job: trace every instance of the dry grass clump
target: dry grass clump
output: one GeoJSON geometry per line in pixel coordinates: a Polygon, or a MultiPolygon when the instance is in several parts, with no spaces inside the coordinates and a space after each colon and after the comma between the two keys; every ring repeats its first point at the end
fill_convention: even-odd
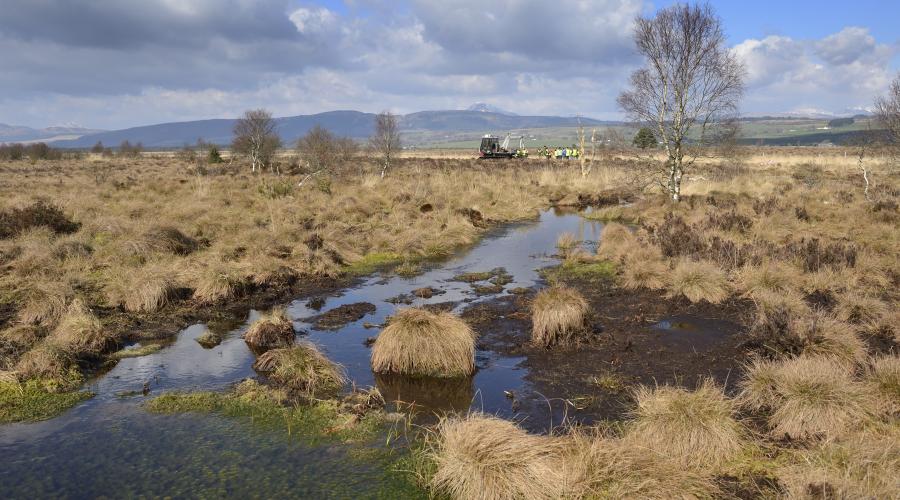
{"type": "Polygon", "coordinates": [[[682,295],[692,302],[706,301],[715,304],[719,303],[728,298],[730,291],[727,275],[715,264],[709,261],[701,261],[681,260],[670,274],[669,285],[669,296],[675,296],[682,295]]]}
{"type": "Polygon", "coordinates": [[[48,342],[44,342],[24,353],[17,363],[14,370],[24,379],[65,380],[75,361],[71,354],[60,347],[48,342]]]}
{"type": "Polygon", "coordinates": [[[202,303],[210,304],[233,299],[240,295],[245,287],[246,279],[237,266],[222,262],[214,262],[209,265],[200,267],[188,272],[188,282],[194,286],[193,298],[202,303]]]}
{"type": "Polygon", "coordinates": [[[560,235],[557,240],[556,246],[562,256],[565,257],[569,256],[578,245],[579,243],[575,235],[569,232],[565,232],[560,235]]]}
{"type": "Polygon", "coordinates": [[[766,262],[758,266],[750,264],[746,265],[738,271],[736,279],[738,288],[743,291],[745,295],[752,297],[761,292],[790,293],[796,286],[799,280],[799,276],[795,268],[787,265],[770,262],[766,262]]]}
{"type": "Polygon", "coordinates": [[[197,241],[187,236],[180,230],[171,226],[155,226],[145,232],[143,238],[149,248],[154,251],[179,255],[187,255],[198,249],[199,245],[197,241]]]}
{"type": "Polygon", "coordinates": [[[873,401],[878,410],[888,415],[897,415],[900,410],[900,356],[895,354],[881,356],[873,358],[865,374],[865,380],[874,395],[873,401]]]}
{"type": "Polygon", "coordinates": [[[712,498],[719,493],[717,486],[704,471],[694,467],[686,467],[679,461],[669,459],[659,454],[634,446],[626,440],[591,435],[583,432],[575,432],[569,437],[566,456],[567,472],[577,478],[572,481],[575,490],[566,498],[636,498],[658,500],[667,500],[673,498],[712,498]]]}
{"type": "Polygon", "coordinates": [[[625,256],[625,265],[622,270],[620,283],[624,287],[630,289],[646,288],[653,290],[658,290],[666,287],[670,270],[668,264],[663,260],[659,250],[655,247],[640,249],[625,256]]]}
{"type": "Polygon", "coordinates": [[[542,290],[536,295],[532,305],[532,342],[543,347],[550,347],[556,345],[568,345],[574,343],[586,332],[585,326],[588,309],[588,302],[577,290],[564,286],[558,285],[542,290]]]}
{"type": "Polygon", "coordinates": [[[24,305],[19,312],[19,319],[25,324],[38,324],[49,327],[57,323],[65,311],[74,294],[72,287],[68,283],[61,281],[54,281],[32,280],[25,291],[23,299],[24,305]]]}
{"type": "Polygon", "coordinates": [[[261,315],[256,321],[251,324],[247,331],[243,334],[243,338],[247,344],[260,348],[268,348],[288,346],[294,343],[295,334],[291,320],[288,317],[284,309],[274,309],[268,313],[261,315]]]}
{"type": "Polygon", "coordinates": [[[864,362],[867,357],[866,343],[860,338],[849,324],[842,322],[822,311],[814,311],[806,316],[792,321],[790,327],[791,333],[797,336],[803,344],[802,353],[813,356],[818,355],[829,356],[849,364],[851,366],[864,362]]]}
{"type": "Polygon", "coordinates": [[[437,427],[436,438],[430,445],[429,454],[435,465],[435,470],[429,484],[436,492],[457,499],[509,500],[516,499],[557,499],[569,497],[571,490],[562,457],[561,442],[549,437],[531,435],[512,423],[495,417],[479,414],[443,419],[437,427]]]}
{"type": "Polygon", "coordinates": [[[458,377],[471,375],[474,371],[475,333],[463,320],[448,312],[435,313],[424,309],[408,308],[400,310],[390,318],[388,326],[384,328],[373,345],[371,361],[374,372],[382,373],[393,373],[417,376],[448,377],[458,377]]]}
{"type": "Polygon", "coordinates": [[[805,355],[780,361],[766,361],[756,360],[747,367],[742,386],[741,400],[750,407],[769,410],[768,422],[773,435],[801,439],[821,436],[831,438],[843,435],[853,426],[859,424],[868,414],[867,408],[869,401],[864,387],[853,378],[850,367],[831,357],[805,355]]]}
{"type": "Polygon", "coordinates": [[[888,310],[887,306],[880,300],[874,297],[854,292],[849,292],[841,295],[838,299],[838,304],[836,310],[837,317],[842,320],[856,325],[871,326],[878,324],[882,317],[887,314],[888,310]]]}
{"type": "Polygon", "coordinates": [[[598,256],[608,259],[617,259],[626,255],[637,247],[637,240],[633,232],[624,225],[614,222],[610,222],[605,224],[600,236],[597,252],[598,256]]]}
{"type": "Polygon", "coordinates": [[[56,328],[49,338],[51,342],[64,349],[76,356],[88,355],[95,356],[100,354],[116,341],[109,331],[104,329],[96,315],[87,306],[82,299],[76,298],[71,302],[56,328]]]}
{"type": "Polygon", "coordinates": [[[290,347],[270,350],[262,354],[253,365],[254,369],[265,374],[272,383],[288,390],[291,394],[307,398],[335,395],[346,383],[346,376],[341,367],[322,354],[314,344],[307,342],[302,342],[290,347]]]}
{"type": "Polygon", "coordinates": [[[636,407],[633,420],[624,439],[630,445],[653,452],[691,467],[719,467],[739,453],[742,447],[744,431],[741,425],[732,417],[736,405],[710,380],[705,380],[696,390],[690,391],[682,388],[666,386],[653,388],[641,387],[635,391],[636,407]]]}
{"type": "Polygon", "coordinates": [[[135,270],[131,269],[118,270],[115,277],[110,278],[107,282],[106,289],[107,300],[112,304],[124,307],[125,310],[132,312],[154,312],[163,308],[176,298],[176,291],[178,287],[174,272],[160,265],[154,265],[135,270]]]}
{"type": "Polygon", "coordinates": [[[900,489],[900,428],[895,424],[875,424],[863,430],[855,432],[843,439],[829,440],[811,449],[797,452],[792,463],[777,470],[778,480],[784,487],[789,498],[896,498],[900,489]]]}

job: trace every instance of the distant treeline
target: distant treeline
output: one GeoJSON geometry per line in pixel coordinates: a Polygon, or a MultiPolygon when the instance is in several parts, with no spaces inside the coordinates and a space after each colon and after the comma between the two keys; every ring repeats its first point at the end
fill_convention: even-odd
{"type": "Polygon", "coordinates": [[[883,130],[868,131],[864,130],[853,130],[855,131],[835,132],[826,132],[802,135],[772,138],[743,138],[739,140],[740,145],[792,146],[809,146],[829,142],[836,145],[849,145],[858,144],[864,141],[887,141],[889,138],[887,131],[883,130]]]}
{"type": "MultiPolygon", "coordinates": [[[[57,148],[53,148],[42,142],[26,145],[18,143],[5,145],[0,145],[0,160],[21,160],[25,159],[38,160],[58,160],[64,157],[63,151],[57,148]]],[[[77,153],[67,152],[64,155],[69,156],[77,153]]]]}

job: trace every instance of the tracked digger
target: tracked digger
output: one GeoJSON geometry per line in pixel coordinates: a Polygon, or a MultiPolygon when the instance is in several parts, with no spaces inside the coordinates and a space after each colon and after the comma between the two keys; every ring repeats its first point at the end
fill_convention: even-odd
{"type": "Polygon", "coordinates": [[[514,136],[508,133],[501,143],[499,136],[489,134],[483,136],[479,150],[479,159],[496,159],[523,158],[527,157],[528,153],[524,143],[524,135],[514,136]],[[510,142],[514,140],[518,140],[518,148],[510,149],[510,142]]]}

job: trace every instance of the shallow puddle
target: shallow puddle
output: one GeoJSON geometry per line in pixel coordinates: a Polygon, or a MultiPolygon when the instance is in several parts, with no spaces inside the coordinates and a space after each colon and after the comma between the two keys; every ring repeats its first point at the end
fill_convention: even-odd
{"type": "MultiPolygon", "coordinates": [[[[239,336],[260,313],[253,311],[234,328],[225,327],[221,344],[207,350],[196,341],[208,326],[199,323],[183,330],[174,341],[151,355],[121,360],[113,369],[85,385],[98,395],[59,417],[45,422],[0,426],[0,498],[47,496],[88,497],[159,496],[326,497],[407,497],[409,492],[398,493],[400,486],[376,461],[351,458],[346,445],[315,445],[292,441],[280,433],[253,428],[251,424],[211,415],[150,415],[139,406],[146,398],[170,390],[224,390],[233,383],[255,375],[251,367],[255,357],[239,336]]],[[[480,350],[476,357],[478,371],[472,379],[450,382],[376,378],[369,368],[370,349],[365,342],[379,331],[366,324],[380,325],[402,305],[388,300],[404,294],[413,307],[451,303],[456,313],[474,303],[510,294],[511,289],[533,287],[540,279],[538,269],[557,263],[552,257],[559,234],[571,231],[578,239],[596,242],[603,226],[572,213],[546,211],[537,222],[514,225],[492,232],[474,247],[411,278],[374,276],[338,295],[299,299],[286,306],[298,333],[322,347],[328,357],[344,366],[355,386],[378,386],[386,395],[415,403],[425,412],[471,407],[506,417],[516,417],[515,401],[506,395],[527,392],[526,370],[521,358],[480,350]],[[371,303],[360,318],[334,329],[317,329],[313,319],[345,305],[371,303]],[[503,267],[508,275],[500,293],[478,293],[477,286],[491,283],[470,283],[453,280],[462,273],[487,271],[503,267]],[[426,298],[414,295],[413,291],[427,287],[437,292],[426,298]]]]}

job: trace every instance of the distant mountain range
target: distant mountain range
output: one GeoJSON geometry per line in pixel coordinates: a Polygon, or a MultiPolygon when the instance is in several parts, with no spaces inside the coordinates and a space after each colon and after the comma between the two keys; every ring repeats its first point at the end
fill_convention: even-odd
{"type": "MultiPolygon", "coordinates": [[[[597,126],[613,123],[586,118],[547,116],[521,116],[490,111],[477,105],[471,110],[425,111],[398,116],[400,130],[410,138],[445,132],[461,133],[505,133],[512,130],[556,127],[574,127],[581,123],[587,126],[597,126]]],[[[201,138],[205,141],[224,145],[231,142],[235,119],[214,119],[206,120],[168,123],[87,134],[74,139],[53,142],[54,146],[72,148],[88,148],[101,141],[105,146],[116,146],[126,140],[133,143],[140,142],[146,148],[171,148],[194,143],[201,138]]],[[[370,137],[374,128],[374,114],[355,111],[333,111],[318,114],[276,118],[277,130],[285,144],[291,144],[317,125],[327,129],[335,134],[360,139],[370,137]]]]}
{"type": "Polygon", "coordinates": [[[10,125],[0,123],[0,144],[5,143],[21,142],[50,141],[65,139],[71,139],[90,134],[102,132],[101,130],[89,129],[74,125],[54,126],[41,129],[35,129],[30,127],[10,125]]]}

